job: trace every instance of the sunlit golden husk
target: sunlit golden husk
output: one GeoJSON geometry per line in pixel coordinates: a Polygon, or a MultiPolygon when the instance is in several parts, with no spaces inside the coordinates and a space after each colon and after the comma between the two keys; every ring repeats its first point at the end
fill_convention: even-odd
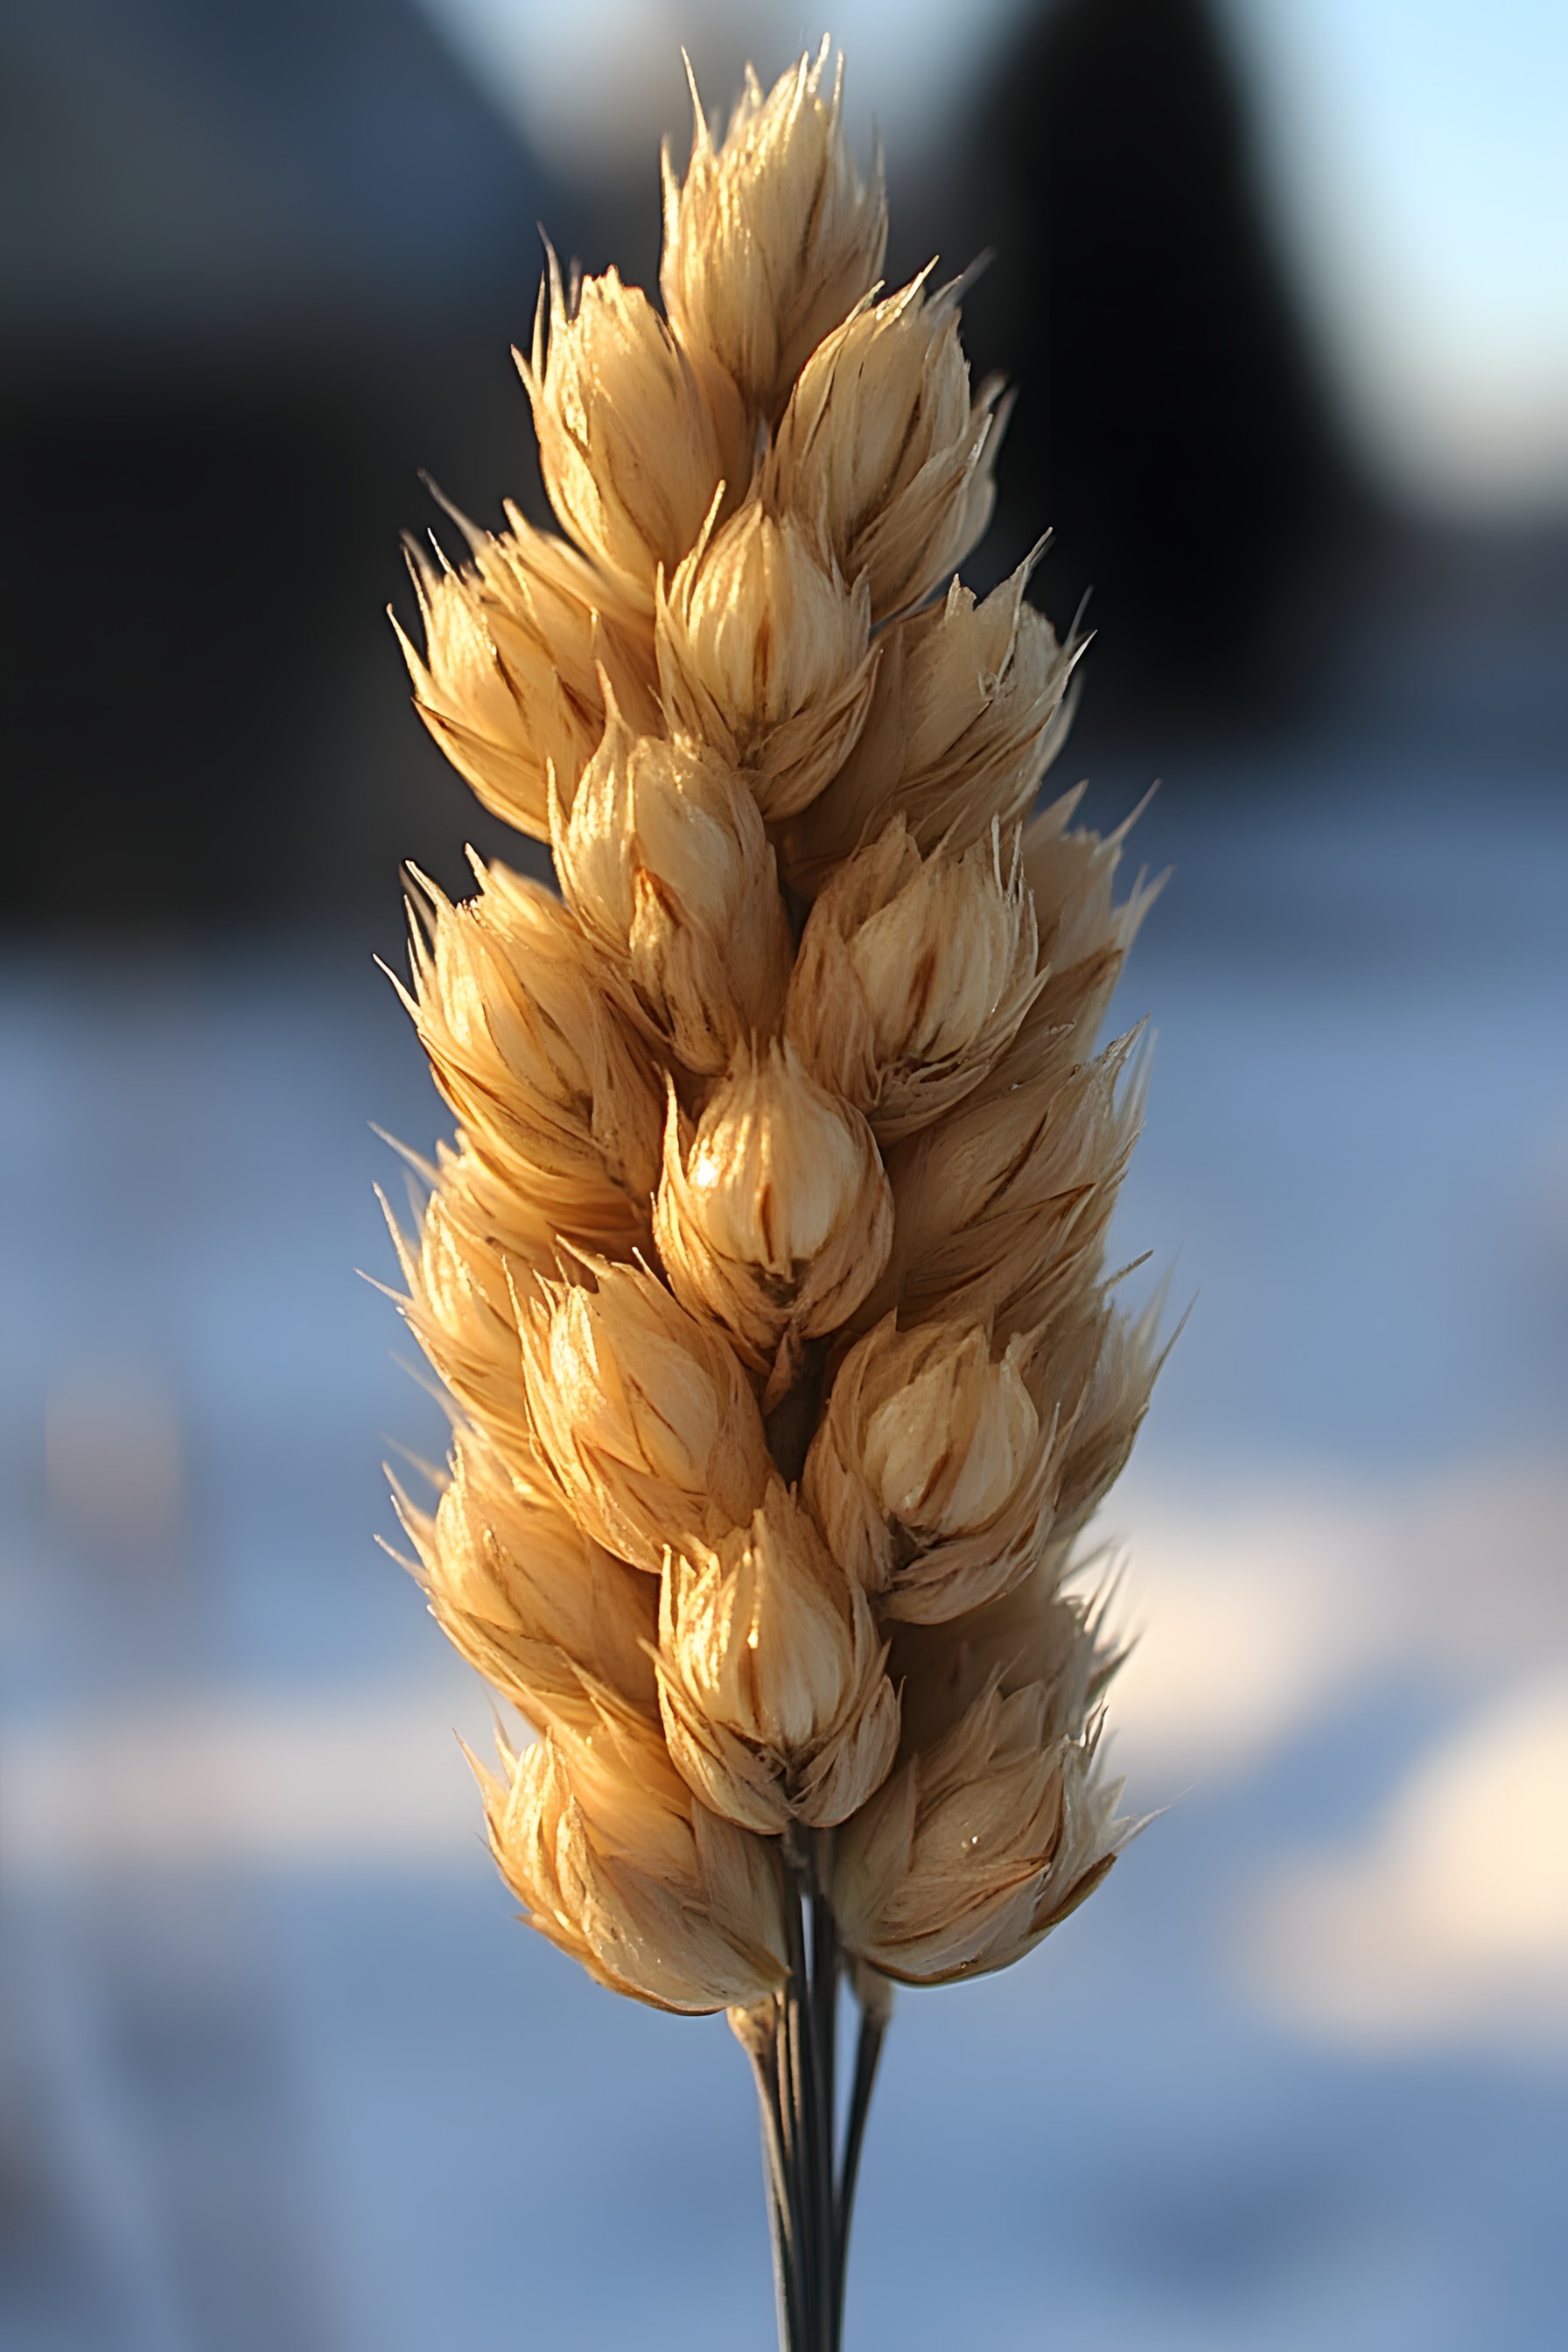
{"type": "Polygon", "coordinates": [[[1080,1535],[1128,1455],[1160,1360],[1159,1307],[1123,1306],[1105,1238],[1142,1115],[1146,1055],[1138,1033],[1097,1038],[1155,883],[1113,896],[1126,828],[1103,839],[1076,824],[1077,793],[1032,811],[1070,721],[1083,638],[1058,635],[1027,597],[1040,550],[983,597],[956,575],[988,520],[1005,400],[968,375],[956,283],[885,287],[882,173],[858,172],[845,132],[840,68],[826,46],[765,91],[753,76],[721,137],[700,113],[684,173],[665,158],[662,309],[612,270],[569,284],[551,257],[523,373],[556,530],[457,524],[463,560],[413,559],[425,646],[404,643],[422,721],[489,808],[551,848],[559,893],[489,860],[462,903],[416,876],[409,1009],[458,1131],[416,1171],[417,1234],[398,1240],[404,1311],[448,1395],[456,1424],[448,1477],[432,1509],[402,1501],[416,1570],[442,1630],[539,1736],[480,1775],[495,1859],[535,1926],[611,1989],[682,2013],[729,2008],[756,2056],[800,1994],[803,1891],[870,2018],[884,2021],[890,1982],[939,1983],[1010,1964],[1085,1898],[1127,1841],[1099,1726],[1119,1650],[1078,1577],[1080,1535]]]}

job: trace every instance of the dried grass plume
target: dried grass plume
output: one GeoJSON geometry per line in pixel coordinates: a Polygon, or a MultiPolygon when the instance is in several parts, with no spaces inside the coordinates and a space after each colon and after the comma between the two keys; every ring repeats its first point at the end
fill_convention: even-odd
{"type": "Polygon", "coordinates": [[[1099,1885],[1126,1838],[1100,1727],[1114,1647],[1072,1576],[1077,1539],[1131,1446],[1157,1365],[1153,1320],[1123,1314],[1104,1265],[1105,1233],[1142,1111],[1138,1043],[1095,1036],[1151,891],[1112,896],[1121,842],[1075,829],[1073,793],[1031,814],[1067,725],[1080,647],[1026,601],[1030,565],[979,600],[955,573],[991,513],[1001,388],[970,383],[955,285],[882,286],[883,178],[857,170],[844,129],[840,68],[825,47],[765,92],[752,76],[722,136],[700,111],[684,173],[665,156],[663,308],[611,272],[568,285],[552,259],[522,373],[558,531],[467,525],[459,561],[414,563],[424,647],[403,641],[423,722],[487,806],[552,848],[559,892],[479,861],[463,904],[416,877],[408,1007],[454,1119],[400,1248],[406,1316],[453,1403],[454,1452],[435,1508],[402,1502],[416,1569],[442,1630],[538,1734],[479,1772],[495,1860],[534,1926],[613,1990],[678,2012],[729,2009],[763,2090],[783,2328],[791,2352],[837,2343],[849,2200],[891,1983],[940,1984],[1013,1963],[1099,1885]],[[847,2139],[835,2140],[836,2006],[847,1980],[863,2014],[847,2139]]]}

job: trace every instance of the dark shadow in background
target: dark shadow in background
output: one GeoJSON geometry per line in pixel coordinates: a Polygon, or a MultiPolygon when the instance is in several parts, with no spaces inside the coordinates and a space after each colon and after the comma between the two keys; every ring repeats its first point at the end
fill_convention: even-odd
{"type": "Polygon", "coordinates": [[[963,172],[972,246],[993,255],[966,303],[966,337],[977,370],[999,369],[1020,391],[1001,464],[997,561],[1016,562],[1047,520],[1054,532],[1042,597],[1062,621],[1092,589],[1088,618],[1098,633],[1088,731],[1149,730],[1185,719],[1258,718],[1291,689],[1289,617],[1363,507],[1265,222],[1238,85],[1205,0],[1070,0],[1037,12],[1000,60],[970,127],[963,172]]]}
{"type": "MultiPolygon", "coordinates": [[[[542,220],[564,254],[647,278],[656,265],[655,168],[611,194],[551,183],[406,0],[16,0],[0,32],[5,117],[0,190],[0,404],[8,550],[0,590],[11,803],[0,911],[22,925],[196,929],[237,919],[318,918],[395,938],[399,858],[413,850],[447,887],[463,887],[462,840],[531,856],[479,810],[415,723],[383,606],[402,596],[397,533],[437,520],[416,469],[487,523],[507,490],[541,512],[526,408],[507,350],[530,331],[542,220]]],[[[1321,644],[1328,572],[1380,524],[1343,452],[1262,219],[1237,89],[1204,0],[1063,0],[1024,25],[969,123],[921,180],[893,168],[895,261],[919,267],[933,231],[950,257],[995,248],[966,317],[976,369],[1002,368],[1022,393],[1003,459],[999,520],[973,576],[999,576],[1048,522],[1056,536],[1034,592],[1060,626],[1090,584],[1098,643],[1072,766],[1102,751],[1168,762],[1176,735],[1278,721],[1311,682],[1288,653],[1321,644]]]]}
{"type": "Polygon", "coordinates": [[[501,842],[408,714],[405,677],[383,608],[403,586],[397,535],[437,519],[418,467],[487,520],[532,467],[525,404],[508,351],[531,325],[542,218],[591,236],[587,206],[565,205],[406,0],[16,0],[0,28],[0,413],[8,554],[0,588],[9,817],[0,912],[22,924],[192,929],[241,919],[357,918],[396,937],[399,856],[417,847],[441,878],[458,884],[464,835],[501,842]]]}

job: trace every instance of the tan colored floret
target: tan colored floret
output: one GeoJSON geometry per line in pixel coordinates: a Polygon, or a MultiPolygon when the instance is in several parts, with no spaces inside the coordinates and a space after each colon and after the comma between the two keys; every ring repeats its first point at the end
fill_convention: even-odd
{"type": "Polygon", "coordinates": [[[1158,1363],[1157,1309],[1128,1317],[1107,1282],[1106,1233],[1142,1110],[1138,1036],[1095,1039],[1152,889],[1112,897],[1121,842],[1074,828],[1076,794],[1030,814],[1069,720],[1080,639],[1058,636],[1026,597],[1033,560],[982,598],[955,575],[989,517],[1003,402],[969,381],[955,286],[882,287],[882,177],[856,171],[826,48],[764,92],[752,77],[722,138],[700,115],[684,176],[665,158],[663,310],[612,271],[568,287],[552,261],[523,373],[558,531],[466,525],[462,565],[414,559],[424,650],[404,642],[422,720],[484,803],[552,849],[559,893],[489,863],[460,905],[416,877],[409,1009],[458,1131],[419,1172],[418,1235],[398,1242],[408,1318],[450,1396],[457,1425],[448,1481],[432,1512],[401,1505],[431,1610],[451,1640],[539,1734],[481,1779],[495,1857],[534,1925],[614,1989],[673,2010],[757,2012],[790,1979],[789,1874],[807,1865],[875,2011],[881,1979],[935,1983],[1008,1964],[1098,1884],[1130,1832],[1101,1765],[1100,1712],[1116,1654],[1071,1579],[1077,1538],[1128,1454],[1158,1363]]]}

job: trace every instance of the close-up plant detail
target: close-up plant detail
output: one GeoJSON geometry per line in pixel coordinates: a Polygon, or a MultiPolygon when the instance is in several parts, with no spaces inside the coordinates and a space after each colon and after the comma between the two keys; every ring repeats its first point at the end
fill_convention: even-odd
{"type": "Polygon", "coordinates": [[[498,533],[463,523],[463,560],[413,559],[425,646],[404,643],[423,722],[489,811],[551,847],[558,890],[479,858],[461,904],[416,876],[409,1010],[458,1128],[423,1173],[416,1234],[398,1238],[406,1317],[450,1399],[454,1447],[435,1509],[399,1501],[431,1611],[454,1644],[537,1734],[479,1769],[494,1858],[532,1925],[609,1988],[678,2014],[726,2011],[757,2079],[784,2352],[833,2352],[842,2339],[847,2235],[868,2111],[897,1985],[939,1986],[1005,1967],[1033,1949],[1101,1881],[1131,1832],[1104,1763],[1100,1709],[1118,1657],[1079,1539],[1131,1446],[1157,1367],[1156,1315],[1118,1306],[1106,1233],[1142,1111],[1138,1036],[1096,1047],[1097,1032],[1153,887],[1112,894],[1122,840],[1074,827],[1077,793],[1030,812],[1068,723],[1080,638],[1059,638],[1026,596],[1033,560],[979,598],[955,573],[988,522],[1005,399],[968,376],[955,284],[883,288],[883,179],[858,172],[842,126],[841,72],[826,46],[764,92],[752,76],[721,139],[700,111],[683,177],[665,156],[662,309],[612,271],[576,281],[551,262],[522,373],[558,536],[509,507],[498,533]]]}

